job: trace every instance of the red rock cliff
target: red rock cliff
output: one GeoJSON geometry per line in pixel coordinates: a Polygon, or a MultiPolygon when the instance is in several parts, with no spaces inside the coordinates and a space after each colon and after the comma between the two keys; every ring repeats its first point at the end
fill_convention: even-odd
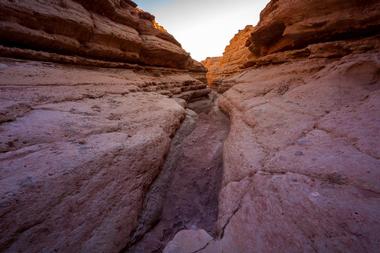
{"type": "Polygon", "coordinates": [[[260,21],[251,36],[249,48],[257,56],[263,56],[271,53],[295,49],[303,48],[311,44],[332,41],[364,37],[378,34],[380,27],[380,15],[379,11],[380,5],[379,1],[374,0],[362,1],[353,0],[349,1],[341,0],[327,0],[322,2],[317,0],[303,1],[276,0],[270,2],[262,12],[260,21]]]}
{"type": "Polygon", "coordinates": [[[248,67],[277,62],[277,63],[287,61],[288,57],[309,56],[312,45],[325,42],[351,40],[374,36],[379,33],[380,25],[380,5],[378,1],[348,1],[338,0],[318,1],[314,0],[310,1],[299,1],[278,0],[271,1],[261,13],[260,21],[254,28],[250,27],[239,32],[234,38],[219,61],[215,62],[211,66],[204,61],[204,65],[211,70],[207,74],[210,84],[220,88],[222,92],[233,84],[221,85],[221,79],[248,67]],[[241,48],[238,50],[229,50],[232,48],[241,48]],[[302,49],[305,49],[301,52],[295,52],[302,49]],[[286,51],[293,55],[287,55],[286,51]]]}
{"type": "MultiPolygon", "coordinates": [[[[188,53],[183,50],[178,42],[164,29],[156,23],[154,16],[138,8],[132,1],[118,0],[100,0],[95,2],[84,0],[21,0],[17,1],[0,1],[0,39],[2,47],[0,53],[4,55],[13,48],[29,49],[71,56],[75,56],[106,61],[134,63],[145,65],[201,70],[201,66],[191,59],[188,53]]],[[[27,57],[25,52],[22,57],[27,57]]]]}
{"type": "Polygon", "coordinates": [[[253,31],[254,27],[248,24],[244,29],[239,31],[230,42],[230,44],[226,47],[222,57],[216,57],[208,58],[201,63],[208,69],[207,76],[208,82],[211,86],[220,79],[224,76],[228,76],[229,74],[234,73],[240,69],[247,61],[248,56],[250,55],[250,51],[246,44],[249,37],[253,31]]]}

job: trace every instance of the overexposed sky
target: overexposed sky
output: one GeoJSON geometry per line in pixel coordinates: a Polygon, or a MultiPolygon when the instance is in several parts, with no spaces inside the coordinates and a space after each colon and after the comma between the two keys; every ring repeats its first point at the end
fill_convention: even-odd
{"type": "Polygon", "coordinates": [[[220,56],[229,42],[239,29],[243,29],[247,24],[256,25],[259,20],[259,14],[270,0],[135,0],[141,9],[149,12],[155,16],[158,23],[164,26],[182,45],[185,50],[191,53],[193,58],[200,61],[209,56],[220,56]]]}

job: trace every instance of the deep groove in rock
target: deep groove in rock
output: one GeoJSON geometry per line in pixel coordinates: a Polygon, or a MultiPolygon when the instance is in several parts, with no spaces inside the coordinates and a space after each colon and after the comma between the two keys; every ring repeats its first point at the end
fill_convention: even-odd
{"type": "Polygon", "coordinates": [[[151,187],[145,199],[143,211],[140,217],[139,224],[132,236],[131,242],[122,252],[132,253],[137,252],[161,252],[165,246],[174,236],[177,232],[183,229],[203,229],[212,235],[216,235],[216,223],[218,216],[218,198],[222,180],[223,166],[223,143],[229,132],[229,120],[210,99],[197,102],[188,106],[198,112],[198,114],[188,109],[186,118],[173,139],[170,150],[160,175],[151,187]]]}

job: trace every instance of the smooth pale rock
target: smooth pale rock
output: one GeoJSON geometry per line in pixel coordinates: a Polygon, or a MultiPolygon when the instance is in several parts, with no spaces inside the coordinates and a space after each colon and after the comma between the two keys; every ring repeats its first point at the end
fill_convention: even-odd
{"type": "Polygon", "coordinates": [[[107,94],[100,98],[87,98],[75,101],[65,101],[37,106],[31,111],[11,122],[2,123],[0,164],[1,184],[1,234],[0,247],[3,252],[27,251],[36,252],[56,250],[61,251],[88,251],[115,252],[120,251],[128,242],[130,234],[136,225],[144,197],[144,193],[158,173],[170,144],[170,138],[178,127],[186,111],[174,101],[157,94],[139,93],[124,95],[107,94]]]}
{"type": "Polygon", "coordinates": [[[207,232],[202,229],[198,229],[200,230],[183,230],[177,233],[173,240],[168,243],[168,244],[163,251],[163,253],[190,253],[195,252],[203,248],[214,239],[207,232]]]}
{"type": "Polygon", "coordinates": [[[228,113],[232,122],[231,131],[225,143],[224,168],[224,183],[219,198],[219,216],[218,225],[221,238],[210,243],[202,252],[338,252],[376,252],[380,245],[376,236],[380,233],[380,205],[378,200],[380,195],[380,180],[377,138],[379,111],[378,107],[380,83],[378,72],[380,68],[379,51],[375,50],[355,53],[337,59],[315,58],[292,61],[279,65],[272,65],[246,70],[241,74],[232,75],[228,78],[238,83],[222,95],[219,105],[228,113]]]}
{"type": "Polygon", "coordinates": [[[7,252],[27,251],[36,252],[56,250],[78,252],[120,252],[128,243],[132,232],[137,225],[146,191],[158,174],[168,151],[171,139],[186,113],[184,108],[170,96],[181,96],[182,86],[186,91],[186,97],[191,98],[192,89],[205,89],[205,84],[193,78],[187,73],[163,73],[158,77],[147,71],[136,72],[128,69],[107,69],[72,66],[48,63],[2,59],[8,67],[0,71],[0,191],[2,197],[0,201],[1,227],[0,251],[7,252]]]}
{"type": "Polygon", "coordinates": [[[379,113],[378,104],[380,100],[379,48],[366,51],[358,51],[341,58],[325,58],[321,57],[301,59],[278,65],[270,65],[250,69],[228,78],[237,83],[220,98],[219,105],[231,117],[231,130],[225,143],[223,184],[219,197],[219,217],[218,221],[219,239],[214,240],[199,252],[376,252],[379,247],[380,219],[380,180],[377,138],[379,113]]]}

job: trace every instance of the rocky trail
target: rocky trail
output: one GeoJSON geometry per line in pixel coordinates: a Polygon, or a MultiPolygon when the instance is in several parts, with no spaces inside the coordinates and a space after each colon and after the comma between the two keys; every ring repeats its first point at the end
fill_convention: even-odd
{"type": "Polygon", "coordinates": [[[166,245],[174,236],[177,232],[187,229],[204,229],[210,234],[215,235],[218,215],[218,198],[222,180],[223,166],[223,144],[229,132],[229,119],[212,101],[204,100],[188,105],[195,111],[187,110],[186,117],[173,139],[170,150],[162,170],[149,191],[144,203],[144,208],[139,221],[139,225],[133,236],[130,244],[125,248],[125,252],[135,253],[140,252],[161,252],[166,245]]]}

